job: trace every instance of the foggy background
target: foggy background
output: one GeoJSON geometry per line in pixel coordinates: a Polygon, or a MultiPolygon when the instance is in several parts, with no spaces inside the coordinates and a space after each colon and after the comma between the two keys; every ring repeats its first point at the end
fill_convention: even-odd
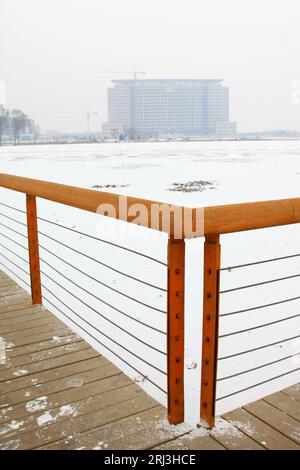
{"type": "Polygon", "coordinates": [[[91,131],[100,130],[102,122],[106,120],[106,89],[111,79],[131,78],[134,70],[147,73],[142,78],[224,78],[226,84],[230,86],[231,100],[230,119],[238,122],[238,131],[281,129],[300,130],[300,4],[298,0],[134,0],[0,0],[0,79],[6,83],[7,107],[12,108],[21,108],[45,129],[58,129],[62,131],[86,131],[86,116],[78,113],[88,110],[98,112],[99,116],[91,116],[91,131]]]}

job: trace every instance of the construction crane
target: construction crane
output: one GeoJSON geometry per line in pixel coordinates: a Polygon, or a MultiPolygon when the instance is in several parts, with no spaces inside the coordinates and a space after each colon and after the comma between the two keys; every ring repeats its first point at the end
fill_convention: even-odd
{"type": "Polygon", "coordinates": [[[87,132],[89,137],[90,135],[90,120],[92,115],[98,115],[98,112],[92,111],[87,110],[86,112],[82,111],[76,112],[69,111],[71,112],[65,111],[59,111],[60,114],[79,114],[84,115],[86,116],[87,124],[87,132]]]}

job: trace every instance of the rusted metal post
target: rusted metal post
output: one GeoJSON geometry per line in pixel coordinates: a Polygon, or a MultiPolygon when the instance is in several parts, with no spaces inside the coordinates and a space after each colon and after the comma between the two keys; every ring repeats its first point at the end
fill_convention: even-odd
{"type": "Polygon", "coordinates": [[[167,354],[168,376],[168,419],[170,424],[178,424],[184,420],[184,309],[185,255],[185,243],[184,239],[175,239],[170,237],[168,243],[168,307],[167,330],[167,354]]]}
{"type": "Polygon", "coordinates": [[[37,219],[36,200],[35,196],[26,195],[27,221],[28,243],[29,252],[30,272],[31,282],[32,304],[42,304],[41,284],[39,251],[37,219]]]}
{"type": "Polygon", "coordinates": [[[217,372],[218,342],[219,306],[219,285],[220,259],[221,247],[219,241],[219,235],[206,237],[204,245],[204,281],[203,304],[203,328],[202,351],[202,366],[201,389],[201,402],[200,415],[203,420],[208,424],[210,428],[214,426],[215,416],[216,380],[217,372]]]}

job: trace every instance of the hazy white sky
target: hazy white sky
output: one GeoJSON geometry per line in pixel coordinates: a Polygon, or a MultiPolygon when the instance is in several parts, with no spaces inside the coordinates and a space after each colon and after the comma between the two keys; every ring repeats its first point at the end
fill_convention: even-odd
{"type": "Polygon", "coordinates": [[[137,70],[146,72],[145,78],[224,78],[231,89],[231,120],[237,120],[239,131],[262,130],[276,128],[286,128],[300,130],[300,92],[293,90],[292,85],[300,90],[300,0],[295,0],[0,0],[0,78],[7,83],[7,106],[20,108],[39,121],[43,129],[59,129],[67,131],[86,129],[85,115],[71,114],[89,109],[100,113],[92,118],[92,127],[99,130],[102,122],[106,120],[106,89],[111,79],[129,78],[129,71],[137,70]]]}

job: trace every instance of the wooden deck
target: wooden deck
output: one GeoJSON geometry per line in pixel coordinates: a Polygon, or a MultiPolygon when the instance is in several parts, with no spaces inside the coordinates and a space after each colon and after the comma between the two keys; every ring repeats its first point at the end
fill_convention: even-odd
{"type": "Polygon", "coordinates": [[[144,392],[130,379],[47,310],[39,306],[32,306],[30,297],[5,274],[0,271],[0,338],[3,346],[0,358],[0,449],[94,449],[113,450],[118,449],[205,450],[246,449],[291,449],[300,450],[300,386],[294,386],[230,413],[217,420],[217,427],[210,432],[203,428],[195,429],[188,425],[169,426],[166,417],[166,410],[144,392]]]}

